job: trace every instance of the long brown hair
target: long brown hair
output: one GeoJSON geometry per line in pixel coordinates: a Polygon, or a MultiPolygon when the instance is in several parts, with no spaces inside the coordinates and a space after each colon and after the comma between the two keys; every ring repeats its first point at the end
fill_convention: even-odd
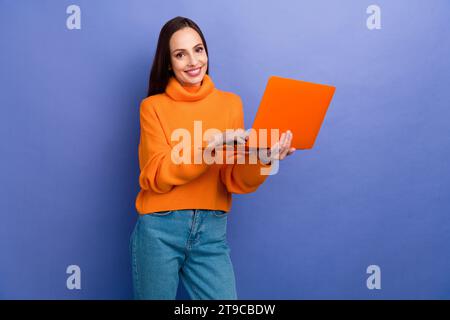
{"type": "MultiPolygon", "coordinates": [[[[150,73],[148,91],[148,96],[149,96],[164,92],[170,78],[170,77],[175,75],[172,70],[169,70],[170,62],[170,47],[169,45],[171,37],[175,32],[185,27],[189,27],[195,30],[202,39],[206,54],[208,55],[208,51],[206,42],[202,32],[196,23],[190,19],[178,16],[165,23],[160,32],[153,62],[150,73]]],[[[209,58],[208,61],[206,74],[209,74],[209,58]]]]}

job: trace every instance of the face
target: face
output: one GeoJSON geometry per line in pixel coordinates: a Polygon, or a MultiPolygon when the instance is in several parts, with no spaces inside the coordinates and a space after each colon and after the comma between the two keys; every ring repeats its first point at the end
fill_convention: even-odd
{"type": "Polygon", "coordinates": [[[208,58],[201,38],[195,30],[189,27],[186,27],[175,32],[172,36],[169,43],[170,49],[170,55],[171,67],[177,79],[182,85],[189,86],[200,86],[207,69],[207,64],[208,58]]]}

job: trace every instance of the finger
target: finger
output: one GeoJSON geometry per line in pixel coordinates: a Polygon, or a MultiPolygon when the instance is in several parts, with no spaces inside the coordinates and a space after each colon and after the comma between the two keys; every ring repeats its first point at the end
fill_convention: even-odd
{"type": "Polygon", "coordinates": [[[280,145],[278,141],[271,149],[271,157],[274,159],[279,159],[280,145]]]}
{"type": "Polygon", "coordinates": [[[284,158],[286,151],[286,145],[288,141],[289,137],[289,131],[285,132],[287,133],[283,133],[283,136],[280,142],[280,149],[279,154],[280,152],[280,161],[283,157],[284,158]]]}
{"type": "Polygon", "coordinates": [[[288,132],[288,136],[286,141],[286,145],[290,144],[290,143],[292,140],[292,133],[289,129],[288,132]]]}
{"type": "Polygon", "coordinates": [[[290,135],[290,131],[288,129],[285,133],[285,138],[284,138],[282,146],[284,146],[289,139],[290,135]]]}
{"type": "Polygon", "coordinates": [[[235,132],[234,138],[235,140],[237,139],[245,141],[248,136],[248,134],[242,129],[237,129],[235,132]]]}
{"type": "Polygon", "coordinates": [[[287,156],[289,154],[290,150],[290,146],[292,141],[292,137],[293,135],[291,131],[289,130],[288,129],[287,136],[288,136],[286,140],[284,146],[283,144],[282,156],[283,158],[287,156]]]}
{"type": "Polygon", "coordinates": [[[289,149],[292,141],[292,133],[290,130],[288,134],[288,139],[286,141],[285,146],[288,150],[289,149]]]}
{"type": "Polygon", "coordinates": [[[290,144],[292,143],[293,138],[293,134],[290,130],[288,140],[286,144],[288,146],[288,150],[290,148],[290,144]]]}
{"type": "Polygon", "coordinates": [[[286,147],[283,147],[280,152],[280,160],[282,160],[286,157],[288,150],[286,147]]]}
{"type": "Polygon", "coordinates": [[[246,143],[246,141],[245,137],[238,137],[238,143],[246,143]]]}
{"type": "Polygon", "coordinates": [[[240,137],[245,138],[245,137],[247,134],[245,130],[240,128],[238,129],[236,129],[235,132],[235,136],[239,136],[240,137]]]}
{"type": "Polygon", "coordinates": [[[286,135],[286,133],[282,133],[282,134],[279,141],[281,147],[282,144],[283,145],[286,135]]]}

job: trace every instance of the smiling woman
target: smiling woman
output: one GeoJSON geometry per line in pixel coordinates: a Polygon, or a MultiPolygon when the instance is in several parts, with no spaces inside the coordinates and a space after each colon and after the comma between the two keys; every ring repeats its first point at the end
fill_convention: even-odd
{"type": "Polygon", "coordinates": [[[238,95],[217,89],[208,74],[209,59],[206,42],[198,26],[189,18],[177,17],[165,23],[161,30],[150,75],[148,97],[142,100],[140,107],[141,132],[139,146],[139,163],[140,167],[139,184],[141,189],[136,199],[136,206],[139,216],[130,240],[132,262],[134,294],[136,299],[175,299],[178,286],[178,279],[182,280],[187,291],[192,299],[237,299],[234,273],[226,237],[228,213],[231,209],[232,193],[244,194],[256,191],[268,176],[260,173],[272,167],[270,163],[244,161],[239,163],[214,164],[203,161],[199,163],[193,159],[203,158],[202,147],[223,147],[223,133],[230,130],[234,132],[231,137],[242,144],[246,141],[245,137],[242,101],[238,95]],[[188,140],[187,149],[192,157],[188,163],[175,163],[172,157],[177,146],[173,140],[174,132],[183,129],[190,138],[197,135],[196,125],[199,121],[203,129],[219,131],[206,139],[203,145],[195,147],[188,140]]]}

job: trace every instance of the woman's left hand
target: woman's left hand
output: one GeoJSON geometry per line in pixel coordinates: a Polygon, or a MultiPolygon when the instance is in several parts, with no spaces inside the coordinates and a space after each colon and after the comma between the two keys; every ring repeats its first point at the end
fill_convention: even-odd
{"type": "MultiPolygon", "coordinates": [[[[262,163],[266,163],[270,164],[273,160],[283,160],[288,156],[293,154],[297,150],[291,146],[293,134],[290,130],[288,130],[280,136],[280,140],[267,151],[267,155],[261,160],[262,163]]],[[[233,156],[236,161],[239,159],[245,159],[245,152],[241,152],[237,151],[233,156]]]]}
{"type": "Polygon", "coordinates": [[[291,147],[292,140],[293,134],[290,130],[287,130],[286,132],[281,135],[280,139],[270,150],[268,156],[271,159],[270,162],[273,160],[282,160],[286,157],[293,154],[294,153],[296,149],[291,147]]]}

